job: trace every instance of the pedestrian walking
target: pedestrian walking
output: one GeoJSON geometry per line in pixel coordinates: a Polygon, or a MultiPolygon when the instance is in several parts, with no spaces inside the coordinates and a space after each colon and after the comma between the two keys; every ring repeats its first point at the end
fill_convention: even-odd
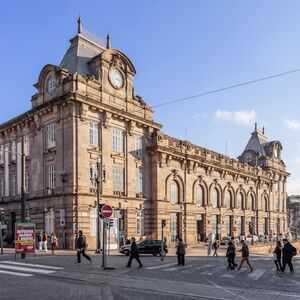
{"type": "Polygon", "coordinates": [[[248,246],[243,239],[242,241],[241,239],[242,248],[238,251],[242,252],[242,259],[237,270],[241,270],[241,266],[242,267],[244,262],[246,262],[250,269],[250,273],[251,272],[253,271],[253,267],[251,265],[249,261],[249,250],[248,246]]]}
{"type": "Polygon", "coordinates": [[[48,248],[47,250],[48,236],[45,232],[44,232],[42,236],[43,251],[47,252],[48,248]]]}
{"type": "Polygon", "coordinates": [[[273,252],[274,262],[276,266],[276,270],[277,272],[282,270],[281,260],[282,256],[282,246],[280,241],[277,241],[276,247],[275,248],[273,252]]]}
{"type": "Polygon", "coordinates": [[[58,241],[56,236],[55,233],[52,233],[50,237],[51,251],[52,254],[54,254],[55,247],[59,246],[58,245],[58,241]]]}
{"type": "Polygon", "coordinates": [[[212,248],[214,251],[213,256],[214,256],[218,257],[218,253],[217,253],[219,246],[218,240],[215,240],[213,244],[212,243],[212,248]]]}
{"type": "Polygon", "coordinates": [[[137,246],[136,241],[134,237],[131,237],[130,255],[128,262],[126,266],[127,267],[131,267],[131,265],[133,258],[135,258],[139,264],[139,268],[143,267],[143,266],[139,258],[139,250],[137,246]]]}
{"type": "Polygon", "coordinates": [[[182,237],[181,239],[179,236],[178,241],[176,248],[177,248],[176,250],[178,265],[180,265],[184,266],[185,264],[185,250],[186,246],[182,239],[182,237]]]}
{"type": "Polygon", "coordinates": [[[43,236],[42,231],[39,231],[36,238],[37,238],[37,242],[38,250],[41,251],[42,251],[42,238],[43,236]]]}
{"type": "Polygon", "coordinates": [[[90,261],[91,264],[92,260],[85,252],[86,248],[86,238],[81,230],[79,230],[77,239],[76,240],[77,258],[77,262],[78,264],[81,263],[81,255],[85,257],[86,259],[90,261]]]}
{"type": "Polygon", "coordinates": [[[234,270],[237,265],[234,260],[235,258],[235,247],[233,243],[231,242],[233,241],[229,241],[226,253],[226,255],[228,263],[228,268],[229,268],[233,270],[234,270]]]}
{"type": "Polygon", "coordinates": [[[286,264],[288,264],[291,273],[294,273],[294,270],[292,262],[292,257],[296,255],[297,254],[297,250],[296,249],[288,240],[289,239],[283,239],[283,243],[284,245],[282,249],[282,261],[283,263],[282,268],[282,272],[286,271],[285,270],[286,264]]]}

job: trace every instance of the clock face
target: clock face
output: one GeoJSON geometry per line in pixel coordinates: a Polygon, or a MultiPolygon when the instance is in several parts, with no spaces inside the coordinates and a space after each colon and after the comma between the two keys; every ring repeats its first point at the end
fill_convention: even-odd
{"type": "Polygon", "coordinates": [[[54,91],[56,86],[56,81],[54,77],[55,76],[51,76],[47,81],[46,88],[48,94],[53,94],[54,91]]]}
{"type": "Polygon", "coordinates": [[[109,78],[112,85],[116,88],[121,88],[123,86],[124,82],[123,76],[119,70],[115,69],[111,69],[110,73],[109,74],[109,78]]]}

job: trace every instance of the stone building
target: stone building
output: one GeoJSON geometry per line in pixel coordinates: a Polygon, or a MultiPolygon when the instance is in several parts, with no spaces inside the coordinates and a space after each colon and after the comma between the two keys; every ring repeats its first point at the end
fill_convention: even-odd
{"type": "Polygon", "coordinates": [[[87,237],[90,248],[95,247],[97,217],[96,192],[98,187],[101,203],[109,203],[113,208],[114,225],[110,232],[111,247],[117,247],[119,237],[129,236],[156,238],[161,238],[161,220],[166,219],[165,234],[169,243],[173,243],[179,234],[190,244],[195,245],[211,231],[222,237],[228,235],[247,235],[250,231],[260,234],[273,232],[279,223],[282,233],[286,231],[287,217],[285,203],[287,171],[280,155],[283,145],[278,141],[268,142],[263,130],[255,129],[244,151],[238,160],[166,135],[161,130],[162,126],[154,121],[152,108],[139,96],[135,95],[133,82],[136,71],[133,64],[124,53],[110,47],[110,36],[106,40],[106,44],[96,41],[83,32],[81,21],[78,19],[78,34],[70,40],[70,45],[59,66],[47,65],[42,69],[35,85],[37,92],[32,97],[32,109],[0,125],[0,206],[4,208],[4,221],[8,226],[7,235],[13,235],[15,221],[21,219],[21,204],[20,197],[24,188],[26,199],[26,218],[36,224],[36,228],[45,230],[49,234],[55,231],[63,246],[73,248],[76,231],[81,228],[87,237]]]}
{"type": "Polygon", "coordinates": [[[300,231],[300,195],[292,195],[287,197],[287,208],[288,220],[289,230],[293,236],[297,239],[299,237],[300,231]]]}

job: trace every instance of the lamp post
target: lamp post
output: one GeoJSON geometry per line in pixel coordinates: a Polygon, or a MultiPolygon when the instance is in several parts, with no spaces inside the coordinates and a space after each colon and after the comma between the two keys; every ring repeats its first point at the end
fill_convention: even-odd
{"type": "Polygon", "coordinates": [[[98,158],[96,165],[96,170],[97,172],[95,173],[92,166],[91,166],[90,170],[91,180],[94,184],[95,181],[97,188],[97,209],[96,207],[97,215],[97,222],[96,231],[97,229],[96,238],[96,248],[95,253],[101,253],[100,234],[100,194],[102,194],[102,182],[105,182],[106,169],[104,165],[103,168],[103,176],[101,179],[101,172],[100,159],[98,158]]]}
{"type": "Polygon", "coordinates": [[[1,207],[0,210],[0,239],[1,255],[5,254],[3,252],[3,241],[2,226],[2,215],[4,215],[4,208],[1,207]]]}

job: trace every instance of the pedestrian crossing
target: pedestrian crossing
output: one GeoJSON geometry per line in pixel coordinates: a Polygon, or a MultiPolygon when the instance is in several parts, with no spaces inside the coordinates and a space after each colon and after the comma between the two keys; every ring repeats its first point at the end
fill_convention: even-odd
{"type": "Polygon", "coordinates": [[[36,264],[25,263],[21,262],[9,261],[0,261],[0,274],[4,274],[9,275],[23,277],[31,277],[38,274],[43,275],[51,274],[63,269],[65,268],[59,267],[46,265],[36,264]]]}
{"type": "Polygon", "coordinates": [[[145,267],[144,269],[149,270],[158,270],[161,272],[173,272],[177,274],[191,274],[196,273],[200,275],[209,276],[216,276],[224,278],[233,278],[241,276],[245,276],[254,281],[258,281],[265,273],[270,273],[271,270],[266,268],[264,269],[254,269],[254,271],[250,273],[246,267],[238,271],[233,271],[226,268],[228,267],[223,265],[203,264],[200,265],[194,264],[184,266],[176,265],[173,263],[168,263],[166,264],[161,264],[161,265],[145,267]]]}

